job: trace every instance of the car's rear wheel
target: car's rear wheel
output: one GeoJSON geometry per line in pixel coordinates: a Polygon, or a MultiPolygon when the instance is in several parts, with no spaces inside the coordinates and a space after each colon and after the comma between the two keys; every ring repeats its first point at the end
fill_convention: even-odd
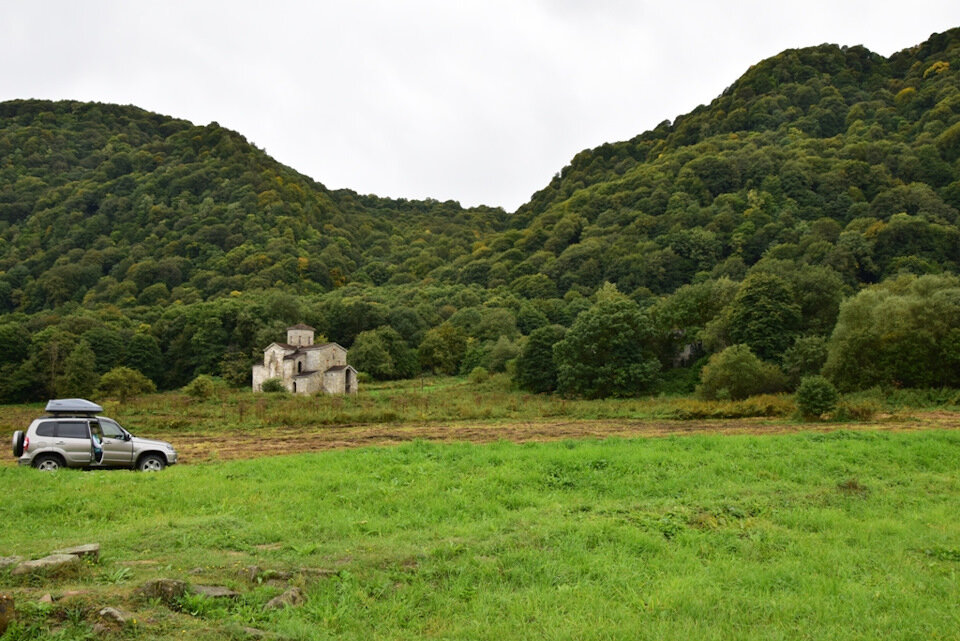
{"type": "Polygon", "coordinates": [[[25,433],[22,431],[15,431],[13,435],[12,442],[13,456],[19,458],[23,454],[24,448],[25,433]]]}
{"type": "Polygon", "coordinates": [[[64,467],[64,462],[59,456],[53,455],[40,455],[33,461],[33,465],[36,469],[44,471],[56,471],[64,467]]]}
{"type": "Polygon", "coordinates": [[[166,466],[166,461],[161,456],[153,454],[148,454],[139,459],[137,466],[137,469],[141,471],[162,471],[166,466]]]}

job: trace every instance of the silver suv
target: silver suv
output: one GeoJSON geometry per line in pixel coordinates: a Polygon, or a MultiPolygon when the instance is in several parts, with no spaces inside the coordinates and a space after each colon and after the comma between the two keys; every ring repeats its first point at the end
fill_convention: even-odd
{"type": "Polygon", "coordinates": [[[20,465],[30,465],[41,470],[56,470],[63,467],[80,468],[132,468],[145,471],[158,471],[177,462],[177,455],[171,443],[135,437],[113,420],[99,415],[103,407],[84,399],[58,399],[49,401],[46,407],[47,416],[35,419],[25,431],[16,431],[12,438],[13,452],[20,465]]]}

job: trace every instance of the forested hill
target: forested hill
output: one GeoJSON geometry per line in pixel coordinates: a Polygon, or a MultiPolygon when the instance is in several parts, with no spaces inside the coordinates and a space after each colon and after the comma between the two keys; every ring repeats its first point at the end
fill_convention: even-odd
{"type": "MultiPolygon", "coordinates": [[[[140,368],[162,387],[181,385],[199,373],[220,375],[241,385],[262,346],[281,337],[285,323],[308,322],[329,338],[351,348],[351,358],[377,378],[405,376],[421,371],[468,372],[478,365],[501,371],[533,331],[551,325],[569,327],[607,281],[652,319],[651,348],[667,368],[685,343],[702,345],[706,354],[740,342],[774,362],[798,339],[826,342],[835,328],[842,299],[897,275],[957,274],[960,257],[960,28],[886,58],[859,47],[821,46],[783,52],[752,67],[715,101],[633,138],[582,152],[514,214],[487,207],[464,209],[454,202],[393,200],[327,188],[274,160],[240,136],[215,124],[200,126],[128,106],[29,100],[0,103],[0,401],[33,398],[63,392],[64,356],[85,346],[99,374],[119,364],[140,368]],[[749,322],[781,337],[765,343],[737,332],[744,309],[766,309],[774,291],[792,321],[770,315],[749,322]]],[[[887,372],[869,380],[910,383],[887,372]]],[[[950,332],[958,322],[947,321],[931,345],[950,332]]],[[[935,287],[955,287],[949,276],[935,287]]],[[[886,291],[914,291],[902,284],[886,291]]]]}
{"type": "Polygon", "coordinates": [[[299,293],[323,292],[354,280],[383,284],[402,266],[402,280],[421,277],[451,254],[467,252],[480,235],[488,234],[504,225],[505,213],[491,208],[464,209],[454,202],[390,200],[344,190],[332,191],[270,158],[239,135],[214,123],[202,127],[128,106],[31,100],[0,103],[0,311],[39,311],[74,301],[80,303],[153,304],[173,299],[191,301],[243,290],[283,287],[299,293]],[[431,256],[419,261],[423,235],[431,237],[431,256]]]}
{"type": "Polygon", "coordinates": [[[784,52],[754,66],[712,103],[625,142],[604,145],[581,153],[516,213],[513,221],[518,245],[527,253],[542,248],[550,253],[539,261],[562,289],[611,279],[627,292],[642,286],[663,294],[692,279],[697,271],[738,274],[765,255],[833,266],[852,285],[876,280],[904,268],[916,271],[956,270],[958,258],[957,211],[960,206],[960,28],[935,35],[923,44],[885,58],[860,47],[821,46],[784,52]]]}

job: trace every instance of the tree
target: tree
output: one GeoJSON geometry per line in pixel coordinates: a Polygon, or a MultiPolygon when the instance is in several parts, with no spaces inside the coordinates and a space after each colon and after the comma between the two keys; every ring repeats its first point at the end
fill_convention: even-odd
{"type": "Polygon", "coordinates": [[[106,372],[123,361],[125,342],[120,333],[110,327],[98,326],[83,333],[82,338],[90,347],[95,355],[96,363],[96,371],[101,374],[106,372]]]}
{"type": "Polygon", "coordinates": [[[387,380],[412,377],[416,374],[417,364],[417,356],[415,351],[411,349],[396,330],[389,326],[382,326],[374,330],[368,330],[358,334],[350,351],[350,358],[353,365],[358,371],[364,372],[379,380],[387,380]]]}
{"type": "Polygon", "coordinates": [[[486,365],[486,369],[490,372],[502,372],[506,370],[508,362],[517,357],[519,350],[516,344],[505,336],[501,336],[491,348],[485,359],[486,365]]]}
{"type": "Polygon", "coordinates": [[[794,302],[793,289],[787,280],[775,275],[761,272],[751,274],[744,280],[731,305],[729,319],[729,336],[734,343],[746,344],[756,356],[766,360],[778,361],[786,349],[793,344],[801,322],[800,307],[794,302]]]}
{"type": "Polygon", "coordinates": [[[862,291],[842,304],[838,320],[828,344],[828,355],[823,374],[842,390],[862,389],[874,386],[935,387],[960,387],[956,342],[960,327],[960,278],[952,275],[903,275],[862,291]]]}
{"type": "Polygon", "coordinates": [[[798,385],[803,377],[819,374],[827,358],[827,340],[821,336],[798,337],[794,343],[783,355],[783,371],[788,377],[792,387],[798,385]]]}
{"type": "Polygon", "coordinates": [[[18,364],[28,358],[31,338],[30,333],[19,323],[5,323],[0,326],[0,364],[18,364]]]}
{"type": "Polygon", "coordinates": [[[775,392],[782,390],[785,382],[783,375],[775,365],[764,362],[754,355],[748,345],[738,344],[727,348],[711,356],[701,372],[701,384],[698,388],[699,395],[709,400],[724,399],[739,400],[755,394],[775,392]]]}
{"type": "Polygon", "coordinates": [[[651,387],[654,381],[660,365],[652,350],[653,327],[648,317],[635,302],[619,292],[614,285],[607,283],[598,291],[594,305],[578,315],[565,337],[554,348],[554,357],[556,361],[558,390],[564,394],[594,398],[613,396],[631,396],[651,387]]]}
{"type": "Polygon", "coordinates": [[[100,395],[119,399],[122,403],[138,395],[146,393],[152,393],[156,391],[156,387],[153,382],[138,370],[123,366],[119,366],[112,369],[100,377],[98,391],[100,395]]]}
{"type": "Polygon", "coordinates": [[[425,369],[444,374],[451,375],[456,373],[466,351],[466,337],[462,331],[448,322],[444,322],[440,325],[427,331],[418,349],[418,355],[421,366],[425,369]]]}
{"type": "Polygon", "coordinates": [[[251,358],[234,346],[230,346],[221,359],[219,366],[222,378],[232,387],[238,388],[249,386],[251,382],[251,358]]]}
{"type": "Polygon", "coordinates": [[[137,333],[131,337],[126,350],[125,365],[129,368],[139,371],[155,382],[159,381],[163,372],[163,361],[159,343],[155,337],[149,334],[137,333]]]}
{"type": "Polygon", "coordinates": [[[553,355],[553,347],[564,338],[567,330],[561,325],[550,325],[535,330],[530,334],[517,357],[517,365],[515,377],[516,382],[520,388],[537,393],[545,393],[555,391],[557,384],[557,373],[553,355]]]}
{"type": "Polygon", "coordinates": [[[85,340],[80,340],[68,355],[63,364],[63,374],[57,379],[57,394],[61,396],[76,397],[89,397],[96,387],[99,378],[95,370],[96,359],[93,351],[85,340]]]}

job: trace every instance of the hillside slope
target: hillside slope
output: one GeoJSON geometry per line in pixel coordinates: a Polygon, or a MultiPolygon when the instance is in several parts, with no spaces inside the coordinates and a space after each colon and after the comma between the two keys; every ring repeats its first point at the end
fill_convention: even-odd
{"type": "MultiPolygon", "coordinates": [[[[752,319],[771,339],[758,354],[775,361],[800,338],[815,346],[817,372],[844,298],[893,276],[960,272],[960,28],[886,58],[859,47],[820,46],[783,52],[754,66],[710,104],[625,141],[582,152],[513,215],[487,207],[464,209],[454,202],[394,200],[327,188],[270,158],[239,135],[214,124],[200,126],[127,106],[26,100],[0,103],[0,400],[24,400],[62,391],[66,357],[86,343],[98,374],[120,363],[138,368],[163,387],[180,386],[199,373],[221,375],[240,386],[263,345],[282,336],[284,324],[304,321],[352,350],[351,357],[382,379],[427,371],[467,373],[478,366],[502,372],[532,331],[553,323],[569,327],[607,280],[650,313],[654,347],[664,368],[676,363],[685,345],[703,345],[697,357],[747,340],[737,323],[753,311],[751,295],[775,299],[789,327],[765,317],[752,319]]],[[[949,276],[935,287],[953,290],[949,276]]],[[[943,336],[959,327],[947,319],[943,336]]]]}
{"type": "MultiPolygon", "coordinates": [[[[582,152],[513,217],[515,244],[528,256],[538,253],[537,266],[564,291],[572,285],[588,289],[607,279],[629,292],[641,286],[660,293],[670,292],[700,271],[737,275],[765,255],[830,265],[852,285],[871,282],[904,268],[914,271],[956,270],[960,256],[957,215],[960,204],[960,30],[954,29],[886,59],[859,47],[822,46],[786,52],[757,64],[711,104],[629,140],[582,152]]],[[[504,255],[487,257],[496,265],[504,255]]]]}
{"type": "Polygon", "coordinates": [[[443,259],[469,250],[476,237],[502,227],[506,214],[491,208],[464,209],[454,202],[392,200],[357,194],[347,190],[332,191],[270,158],[239,135],[214,123],[203,127],[126,106],[70,102],[15,101],[0,104],[0,272],[0,310],[38,311],[67,303],[153,304],[170,300],[196,301],[234,291],[280,286],[301,293],[326,291],[352,280],[384,283],[397,271],[422,275],[442,263],[443,259]],[[420,265],[417,240],[427,233],[441,239],[433,250],[437,257],[420,265]]]}

